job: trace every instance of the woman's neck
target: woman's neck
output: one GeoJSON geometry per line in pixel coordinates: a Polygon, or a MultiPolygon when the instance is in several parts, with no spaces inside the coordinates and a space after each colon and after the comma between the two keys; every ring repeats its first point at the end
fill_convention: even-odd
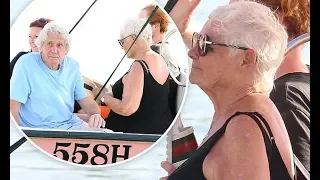
{"type": "Polygon", "coordinates": [[[213,120],[217,119],[220,116],[227,112],[233,106],[246,97],[254,93],[258,93],[258,92],[254,87],[250,86],[237,86],[239,87],[234,86],[232,87],[218,87],[209,89],[205,89],[204,92],[208,95],[214,106],[214,113],[213,120]]]}
{"type": "Polygon", "coordinates": [[[285,58],[282,63],[279,67],[276,74],[275,78],[278,79],[278,78],[290,73],[301,72],[309,73],[310,72],[308,68],[304,62],[303,64],[303,60],[302,51],[303,45],[297,47],[288,54],[285,58]]]}
{"type": "Polygon", "coordinates": [[[137,51],[136,52],[133,58],[137,60],[140,60],[145,59],[145,58],[150,51],[152,49],[148,48],[145,48],[145,49],[137,51]]]}
{"type": "Polygon", "coordinates": [[[157,44],[163,41],[164,37],[164,34],[162,33],[158,33],[154,35],[152,39],[153,39],[153,44],[157,44]]]}

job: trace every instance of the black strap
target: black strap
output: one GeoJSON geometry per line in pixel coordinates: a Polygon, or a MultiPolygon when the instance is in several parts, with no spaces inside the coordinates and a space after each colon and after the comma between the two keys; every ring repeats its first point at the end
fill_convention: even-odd
{"type": "Polygon", "coordinates": [[[148,65],[147,64],[144,60],[139,60],[141,61],[138,61],[142,66],[147,73],[148,74],[150,70],[149,69],[148,65]]]}
{"type": "Polygon", "coordinates": [[[269,168],[271,171],[271,163],[272,151],[272,147],[274,143],[274,138],[270,128],[267,122],[266,121],[259,113],[255,112],[237,112],[229,118],[223,126],[222,128],[222,132],[224,133],[228,124],[233,118],[234,117],[240,115],[246,115],[250,117],[256,122],[262,133],[264,140],[266,148],[266,151],[268,159],[269,164],[269,168]],[[264,127],[262,126],[261,121],[262,121],[267,129],[268,133],[268,135],[264,127]],[[260,121],[259,119],[260,117],[260,121]]]}
{"type": "Polygon", "coordinates": [[[85,88],[90,91],[93,91],[93,87],[85,83],[84,84],[84,88],[85,88]]]}
{"type": "Polygon", "coordinates": [[[14,57],[12,61],[10,61],[10,79],[11,79],[14,67],[16,63],[20,58],[22,56],[25,54],[30,53],[28,52],[22,51],[20,52],[14,57]]]}
{"type": "Polygon", "coordinates": [[[179,0],[169,0],[166,4],[164,8],[165,11],[167,11],[168,15],[174,7],[178,1],[179,0]]]}
{"type": "Polygon", "coordinates": [[[134,62],[137,62],[142,66],[144,74],[144,85],[143,86],[144,88],[147,87],[146,80],[148,79],[146,79],[149,72],[149,70],[148,66],[145,61],[141,60],[137,60],[134,62]]]}

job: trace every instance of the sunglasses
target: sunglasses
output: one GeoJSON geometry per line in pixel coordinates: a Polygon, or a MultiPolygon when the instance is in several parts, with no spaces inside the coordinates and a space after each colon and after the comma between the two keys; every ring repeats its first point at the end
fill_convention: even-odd
{"type": "Polygon", "coordinates": [[[123,46],[123,40],[131,36],[132,35],[129,35],[123,38],[118,40],[119,43],[122,48],[123,46]]]}
{"type": "Polygon", "coordinates": [[[237,46],[224,44],[220,43],[211,42],[206,34],[199,34],[196,32],[193,33],[192,42],[192,48],[198,46],[198,52],[200,56],[205,56],[207,54],[208,50],[208,45],[216,45],[218,46],[229,47],[244,50],[248,50],[249,48],[237,46]]]}

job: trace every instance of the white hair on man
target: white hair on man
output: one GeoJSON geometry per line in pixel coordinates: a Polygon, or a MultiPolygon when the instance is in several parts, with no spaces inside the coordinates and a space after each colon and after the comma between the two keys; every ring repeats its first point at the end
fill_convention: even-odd
{"type": "MultiPolygon", "coordinates": [[[[276,14],[268,7],[253,1],[238,1],[225,6],[221,6],[212,12],[209,17],[213,33],[217,34],[218,33],[222,38],[226,44],[246,47],[255,50],[257,60],[256,65],[257,71],[260,78],[257,81],[257,85],[261,91],[269,94],[273,88],[274,82],[274,77],[277,69],[283,61],[285,52],[287,48],[287,42],[288,36],[284,27],[279,22],[276,14]]],[[[238,49],[230,48],[230,56],[234,56],[237,52],[241,52],[238,49]]]]}
{"type": "MultiPolygon", "coordinates": [[[[147,20],[148,19],[134,18],[127,18],[124,22],[121,28],[121,32],[120,32],[123,37],[125,37],[131,34],[135,34],[137,36],[143,27],[147,20]]],[[[151,44],[152,42],[152,29],[150,24],[148,23],[144,29],[139,36],[138,39],[142,39],[146,41],[151,44]]]]}
{"type": "Polygon", "coordinates": [[[35,39],[35,43],[41,53],[43,45],[47,38],[48,37],[48,33],[53,33],[56,35],[60,38],[64,39],[65,43],[65,45],[67,52],[70,48],[71,44],[71,37],[67,30],[65,29],[60,25],[53,21],[46,24],[42,30],[40,31],[39,36],[35,39]]]}

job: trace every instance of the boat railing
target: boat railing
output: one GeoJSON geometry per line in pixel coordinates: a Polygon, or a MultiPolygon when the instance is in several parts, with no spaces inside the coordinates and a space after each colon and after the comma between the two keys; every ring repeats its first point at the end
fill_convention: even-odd
{"type": "Polygon", "coordinates": [[[310,33],[307,33],[303,34],[292,40],[288,43],[287,50],[285,54],[286,55],[290,52],[295,48],[301,45],[310,41],[310,33]]]}
{"type": "Polygon", "coordinates": [[[96,131],[74,130],[69,130],[53,129],[31,128],[27,128],[23,127],[25,128],[21,128],[25,135],[30,138],[59,138],[80,139],[90,139],[109,140],[130,141],[156,142],[162,135],[160,134],[145,134],[129,133],[115,132],[111,132],[107,133],[103,131],[96,131]]]}

